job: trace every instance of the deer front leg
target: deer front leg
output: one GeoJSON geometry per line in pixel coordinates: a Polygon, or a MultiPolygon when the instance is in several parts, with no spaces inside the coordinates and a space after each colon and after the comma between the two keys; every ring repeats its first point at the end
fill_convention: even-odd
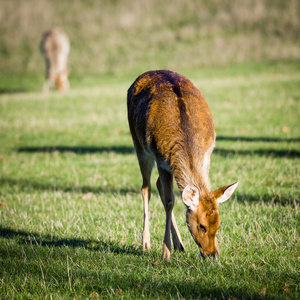
{"type": "MultiPolygon", "coordinates": [[[[173,211],[172,210],[171,221],[171,227],[172,237],[174,248],[175,250],[184,251],[184,249],[180,234],[178,229],[173,211]]],[[[163,193],[162,186],[160,180],[160,178],[159,177],[156,183],[159,193],[161,199],[163,199],[163,193]]],[[[172,192],[173,194],[173,189],[172,192]]],[[[162,201],[164,204],[163,200],[162,201]]]]}
{"type": "Polygon", "coordinates": [[[142,192],[144,208],[144,221],[142,241],[143,249],[145,250],[149,250],[150,248],[150,241],[149,220],[149,203],[151,195],[151,181],[150,181],[152,169],[154,164],[154,159],[149,156],[146,155],[141,148],[139,144],[135,143],[137,144],[135,144],[141,172],[143,179],[142,192]]]}
{"type": "Polygon", "coordinates": [[[159,179],[157,183],[159,193],[165,209],[166,217],[165,234],[163,244],[163,253],[162,257],[165,259],[169,259],[170,258],[171,250],[171,238],[170,233],[171,235],[172,216],[172,212],[174,205],[175,199],[173,189],[173,175],[170,173],[164,170],[159,168],[159,179]]]}
{"type": "Polygon", "coordinates": [[[177,225],[173,211],[172,212],[172,221],[171,226],[172,238],[175,250],[184,251],[184,247],[182,241],[177,225]]]}
{"type": "Polygon", "coordinates": [[[148,184],[143,184],[142,191],[143,200],[144,206],[144,220],[143,235],[142,239],[143,249],[145,250],[149,250],[150,248],[150,240],[149,221],[149,203],[151,190],[151,186],[148,184]]]}

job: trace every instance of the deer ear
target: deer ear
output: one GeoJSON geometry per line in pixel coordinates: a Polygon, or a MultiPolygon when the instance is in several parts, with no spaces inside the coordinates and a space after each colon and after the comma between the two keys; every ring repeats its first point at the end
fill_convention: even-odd
{"type": "Polygon", "coordinates": [[[238,185],[238,182],[236,182],[236,183],[225,186],[220,188],[213,192],[215,197],[216,197],[217,201],[218,204],[224,202],[229,199],[238,185]]]}
{"type": "Polygon", "coordinates": [[[184,189],[182,193],[182,198],[185,205],[192,210],[195,210],[199,203],[199,191],[196,187],[188,185],[184,188],[184,189]]]}

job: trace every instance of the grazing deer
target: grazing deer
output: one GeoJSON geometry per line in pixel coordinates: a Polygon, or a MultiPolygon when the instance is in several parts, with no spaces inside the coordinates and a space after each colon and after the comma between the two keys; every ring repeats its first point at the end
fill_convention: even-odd
{"type": "Polygon", "coordinates": [[[59,91],[65,91],[69,89],[69,83],[68,79],[69,71],[67,67],[67,62],[70,49],[70,43],[68,37],[61,29],[55,28],[45,32],[42,37],[40,45],[40,49],[45,59],[46,65],[46,81],[44,85],[43,91],[47,92],[55,85],[59,91]]]}
{"type": "Polygon", "coordinates": [[[187,209],[186,216],[186,222],[192,236],[199,248],[200,256],[214,256],[220,253],[216,235],[221,222],[219,217],[218,204],[227,200],[237,187],[238,183],[231,184],[210,192],[209,173],[210,159],[215,143],[215,133],[213,119],[207,103],[204,97],[196,87],[186,77],[171,71],[162,70],[147,72],[139,76],[128,90],[127,104],[129,125],[138,159],[143,180],[142,193],[144,205],[143,250],[150,249],[149,214],[149,203],[151,190],[150,177],[155,161],[157,165],[159,176],[156,184],[165,209],[166,217],[165,233],[163,244],[163,258],[169,259],[171,250],[171,232],[174,246],[178,251],[184,251],[181,237],[177,227],[173,211],[175,199],[173,188],[173,176],[176,181],[187,209]]]}

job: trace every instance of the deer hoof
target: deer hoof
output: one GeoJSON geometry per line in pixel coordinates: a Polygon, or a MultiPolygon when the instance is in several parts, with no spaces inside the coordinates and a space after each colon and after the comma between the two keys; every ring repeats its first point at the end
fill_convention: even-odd
{"type": "Polygon", "coordinates": [[[163,253],[162,258],[167,260],[169,259],[171,254],[170,250],[164,242],[163,247],[163,253]]]}

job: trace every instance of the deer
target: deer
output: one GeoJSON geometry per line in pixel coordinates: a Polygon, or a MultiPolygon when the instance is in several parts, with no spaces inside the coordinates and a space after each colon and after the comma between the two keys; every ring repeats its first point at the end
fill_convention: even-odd
{"type": "Polygon", "coordinates": [[[67,65],[68,57],[70,50],[70,44],[68,36],[59,28],[53,28],[43,33],[40,45],[40,50],[45,59],[46,67],[46,81],[43,88],[43,92],[49,92],[52,87],[56,86],[57,91],[65,91],[69,89],[69,83],[68,79],[69,71],[67,65]]]}
{"type": "Polygon", "coordinates": [[[149,219],[149,203],[151,195],[151,184],[150,180],[153,167],[156,162],[159,176],[156,183],[159,195],[163,204],[166,216],[162,258],[169,259],[171,254],[171,233],[174,249],[180,251],[185,251],[174,215],[173,210],[175,199],[173,181],[175,180],[186,208],[186,223],[191,235],[199,249],[200,257],[214,257],[221,254],[216,236],[221,223],[219,214],[218,205],[229,199],[238,185],[238,182],[221,187],[211,192],[209,179],[210,157],[215,145],[216,135],[212,115],[203,94],[195,87],[191,81],[184,76],[170,70],[157,70],[144,73],[135,80],[128,90],[127,97],[127,110],[129,126],[142,177],[142,186],[141,190],[144,210],[144,219],[142,239],[143,250],[149,250],[151,246],[150,242],[149,219]]]}

